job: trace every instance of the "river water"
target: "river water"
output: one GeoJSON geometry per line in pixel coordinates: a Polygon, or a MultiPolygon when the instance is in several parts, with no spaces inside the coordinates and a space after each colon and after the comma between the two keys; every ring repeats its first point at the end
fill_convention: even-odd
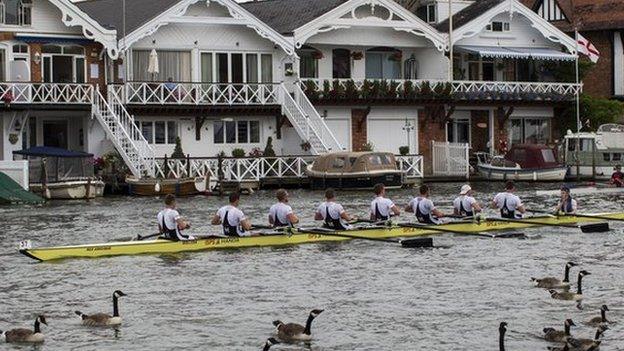
{"type": "MultiPolygon", "coordinates": [[[[602,351],[624,350],[624,225],[614,222],[610,233],[583,234],[579,230],[553,227],[523,230],[531,239],[489,239],[443,235],[435,237],[435,244],[449,247],[427,250],[409,249],[393,244],[362,241],[168,255],[150,255],[39,263],[17,253],[16,246],[20,240],[32,239],[34,245],[58,245],[109,241],[117,238],[154,232],[156,212],[162,207],[158,198],[111,197],[88,202],[54,202],[38,207],[2,207],[0,219],[0,329],[32,324],[36,313],[45,313],[49,326],[43,326],[47,341],[37,350],[258,350],[273,331],[272,320],[304,323],[311,308],[326,309],[313,323],[313,341],[307,345],[275,345],[273,350],[498,350],[498,323],[508,321],[507,350],[545,350],[548,344],[539,338],[544,327],[553,326],[561,330],[564,318],[572,318],[579,326],[572,330],[575,336],[591,337],[595,330],[580,323],[596,315],[604,302],[612,309],[606,316],[617,321],[605,335],[602,351]],[[571,302],[552,300],[546,291],[531,286],[530,276],[562,275],[564,263],[571,259],[593,274],[584,278],[584,302],[581,311],[571,302]],[[129,295],[119,301],[124,324],[119,331],[81,327],[74,311],[112,313],[111,293],[118,288],[129,295]]],[[[179,211],[192,221],[194,234],[206,234],[213,230],[208,221],[225,199],[201,196],[179,200],[179,211]]],[[[263,191],[242,198],[241,208],[257,223],[265,221],[268,209],[273,202],[273,192],[263,191]]],[[[624,197],[610,196],[578,197],[581,212],[624,211],[624,197]]],[[[291,205],[309,225],[322,192],[291,190],[291,205]]],[[[338,194],[347,211],[363,216],[372,196],[367,192],[352,192],[338,194]]],[[[461,184],[434,184],[433,199],[441,209],[447,209],[461,184]]],[[[537,208],[553,205],[556,199],[533,196],[534,185],[519,184],[520,194],[528,207],[537,208]]],[[[501,184],[475,183],[478,200],[488,200],[501,184]]],[[[392,190],[388,195],[403,206],[415,190],[392,190]]],[[[0,345],[0,350],[30,350],[34,347],[0,345]]],[[[573,282],[579,269],[572,269],[573,282]]]]}

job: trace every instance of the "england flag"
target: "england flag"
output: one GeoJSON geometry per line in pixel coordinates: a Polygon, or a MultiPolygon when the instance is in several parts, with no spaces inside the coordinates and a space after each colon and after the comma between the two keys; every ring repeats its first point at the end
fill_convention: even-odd
{"type": "Polygon", "coordinates": [[[599,60],[600,53],[593,44],[579,33],[577,33],[577,42],[578,52],[588,56],[590,60],[595,63],[599,60]]]}

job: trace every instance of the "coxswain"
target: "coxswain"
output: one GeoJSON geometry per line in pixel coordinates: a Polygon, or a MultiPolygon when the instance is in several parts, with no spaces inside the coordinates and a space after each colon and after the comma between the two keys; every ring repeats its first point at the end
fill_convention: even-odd
{"type": "Polygon", "coordinates": [[[500,214],[502,218],[507,218],[511,219],[522,218],[522,214],[525,214],[526,210],[519,197],[513,193],[515,190],[515,186],[513,181],[508,181],[505,186],[505,192],[501,192],[497,194],[494,198],[492,202],[492,208],[496,208],[500,210],[500,214]]]}
{"type": "Polygon", "coordinates": [[[384,221],[389,220],[392,215],[396,216],[400,215],[400,211],[398,207],[389,199],[385,197],[386,193],[385,187],[383,183],[378,183],[373,188],[375,196],[371,203],[370,210],[370,219],[373,221],[384,221]]]}
{"type": "Polygon", "coordinates": [[[268,220],[270,224],[274,227],[279,227],[292,226],[300,221],[294,213],[291,206],[288,205],[289,200],[289,196],[288,192],[284,189],[279,189],[276,193],[276,197],[278,202],[270,207],[269,212],[268,220]]]}
{"type": "Polygon", "coordinates": [[[237,236],[251,236],[250,231],[252,227],[249,220],[247,219],[242,211],[238,209],[240,197],[239,193],[236,192],[229,195],[229,204],[220,208],[214,216],[212,220],[212,225],[222,225],[224,235],[236,237],[237,236]]]}
{"type": "Polygon", "coordinates": [[[336,198],[335,189],[330,188],[325,191],[325,202],[320,204],[315,215],[315,220],[324,221],[324,226],[331,229],[340,230],[349,230],[353,228],[348,222],[355,220],[355,218],[349,215],[344,209],[342,205],[336,202],[336,198]]]}
{"type": "Polygon", "coordinates": [[[454,215],[465,217],[471,217],[478,213],[482,211],[482,208],[473,196],[473,191],[470,185],[466,184],[461,187],[459,196],[453,201],[454,215]]]}
{"type": "Polygon", "coordinates": [[[412,199],[406,207],[404,211],[414,213],[419,223],[434,224],[441,224],[440,218],[444,216],[442,212],[437,209],[433,203],[429,198],[430,194],[430,189],[428,185],[424,184],[420,186],[419,191],[420,196],[412,199]]]}
{"type": "Polygon", "coordinates": [[[165,196],[164,204],[165,202],[165,208],[159,212],[157,216],[159,233],[161,233],[164,238],[170,240],[178,241],[191,240],[195,240],[194,236],[182,234],[182,231],[190,228],[190,224],[182,218],[176,208],[176,200],[174,195],[170,194],[165,196]]]}
{"type": "Polygon", "coordinates": [[[624,185],[624,173],[622,173],[620,164],[614,167],[614,171],[615,170],[611,177],[611,178],[609,183],[614,185],[617,187],[623,187],[624,185]]]}
{"type": "Polygon", "coordinates": [[[556,208],[554,210],[555,213],[573,214],[576,213],[577,207],[577,201],[571,197],[570,190],[567,186],[561,186],[561,197],[556,208]]]}

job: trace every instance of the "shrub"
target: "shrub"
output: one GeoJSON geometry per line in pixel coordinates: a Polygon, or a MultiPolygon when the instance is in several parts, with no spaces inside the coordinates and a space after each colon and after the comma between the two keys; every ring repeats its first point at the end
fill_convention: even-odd
{"type": "Polygon", "coordinates": [[[368,142],[362,146],[362,151],[374,151],[374,145],[371,141],[368,142]]]}
{"type": "Polygon", "coordinates": [[[345,87],[345,96],[347,99],[354,100],[359,98],[359,93],[354,81],[352,80],[347,80],[344,85],[345,87]]]}
{"type": "Polygon", "coordinates": [[[267,141],[263,154],[266,157],[275,157],[276,155],[275,151],[273,150],[272,141],[272,137],[268,137],[267,140],[267,141]]]}
{"type": "Polygon", "coordinates": [[[404,156],[409,154],[409,150],[410,151],[408,146],[400,146],[399,149],[399,154],[404,156]]]}
{"type": "Polygon", "coordinates": [[[241,148],[236,148],[232,150],[232,156],[237,158],[241,158],[245,157],[245,150],[241,148]]]}
{"type": "Polygon", "coordinates": [[[171,158],[181,159],[186,157],[182,149],[180,137],[176,137],[175,141],[175,145],[173,153],[171,154],[171,158]]]}
{"type": "Polygon", "coordinates": [[[373,84],[368,80],[364,80],[362,86],[360,90],[360,95],[362,99],[367,100],[371,98],[373,94],[373,84]]]}

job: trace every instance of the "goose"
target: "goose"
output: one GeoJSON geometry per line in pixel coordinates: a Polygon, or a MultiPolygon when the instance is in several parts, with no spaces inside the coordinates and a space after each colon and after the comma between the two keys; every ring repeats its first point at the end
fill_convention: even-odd
{"type": "Polygon", "coordinates": [[[583,299],[582,290],[582,278],[587,275],[589,275],[592,273],[583,270],[578,273],[577,289],[576,293],[564,291],[565,292],[559,292],[550,288],[549,292],[552,298],[560,300],[566,300],[579,301],[583,299]]]}
{"type": "Polygon", "coordinates": [[[505,322],[501,322],[499,326],[499,351],[505,351],[504,340],[505,335],[506,331],[507,323],[505,322]]]}
{"type": "Polygon", "coordinates": [[[604,332],[609,329],[606,325],[601,325],[603,326],[598,327],[595,334],[594,339],[582,338],[576,339],[578,338],[569,338],[568,342],[572,350],[583,351],[587,351],[591,350],[593,351],[598,350],[600,345],[601,341],[600,339],[604,332]]]}
{"type": "Polygon", "coordinates": [[[116,290],[113,294],[113,316],[105,313],[99,313],[87,315],[79,311],[74,311],[81,319],[83,325],[92,327],[99,326],[97,327],[106,326],[116,326],[121,324],[122,320],[119,315],[118,302],[118,298],[124,296],[128,296],[120,290],[116,290]]]}
{"type": "Polygon", "coordinates": [[[566,342],[563,347],[557,347],[549,346],[548,345],[547,350],[552,351],[570,351],[570,348],[568,343],[566,342]]]}
{"type": "Polygon", "coordinates": [[[325,310],[319,309],[315,309],[310,312],[305,327],[299,324],[295,323],[288,323],[286,324],[279,320],[274,321],[273,324],[276,328],[276,332],[279,339],[283,341],[289,342],[298,341],[304,341],[311,340],[311,326],[312,322],[318,315],[325,310]]]}
{"type": "Polygon", "coordinates": [[[4,332],[0,331],[0,339],[3,335],[7,343],[40,343],[44,342],[44,336],[41,332],[40,327],[40,323],[47,325],[47,323],[44,315],[38,315],[35,320],[34,325],[34,330],[23,328],[18,328],[10,330],[4,332]]]}
{"type": "Polygon", "coordinates": [[[596,327],[601,325],[610,323],[610,322],[606,317],[606,311],[609,311],[607,305],[602,305],[600,310],[601,314],[602,315],[593,318],[589,320],[586,324],[592,326],[596,326],[596,327]]]}
{"type": "Polygon", "coordinates": [[[558,279],[560,278],[552,277],[536,278],[532,277],[531,280],[537,285],[535,287],[552,289],[557,288],[570,288],[569,276],[570,268],[579,265],[573,262],[567,262],[565,266],[564,276],[563,280],[558,279]]]}
{"type": "Polygon", "coordinates": [[[275,338],[270,337],[272,338],[267,339],[264,346],[263,351],[269,351],[270,347],[276,344],[279,344],[279,340],[278,342],[275,338]]]}
{"type": "Polygon", "coordinates": [[[543,328],[544,335],[544,339],[547,341],[556,342],[565,342],[570,336],[570,326],[576,326],[574,322],[570,319],[566,319],[564,323],[564,329],[563,331],[552,328],[543,328]]]}

